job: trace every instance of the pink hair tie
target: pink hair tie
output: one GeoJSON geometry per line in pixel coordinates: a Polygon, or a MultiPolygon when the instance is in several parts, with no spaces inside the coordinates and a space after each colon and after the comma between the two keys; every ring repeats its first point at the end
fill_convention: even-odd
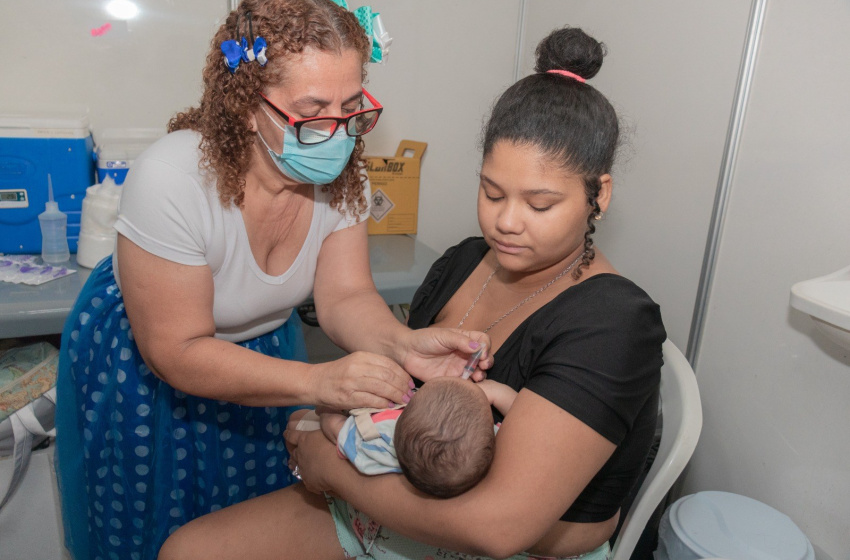
{"type": "Polygon", "coordinates": [[[574,73],[568,71],[555,69],[547,70],[547,73],[557,74],[574,79],[581,83],[585,83],[586,79],[574,73]]]}

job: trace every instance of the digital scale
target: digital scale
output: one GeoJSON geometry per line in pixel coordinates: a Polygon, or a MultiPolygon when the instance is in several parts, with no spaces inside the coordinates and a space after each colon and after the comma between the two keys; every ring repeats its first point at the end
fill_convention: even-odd
{"type": "Polygon", "coordinates": [[[29,204],[27,196],[27,191],[22,189],[14,190],[8,190],[0,189],[0,209],[7,208],[27,208],[29,204]]]}

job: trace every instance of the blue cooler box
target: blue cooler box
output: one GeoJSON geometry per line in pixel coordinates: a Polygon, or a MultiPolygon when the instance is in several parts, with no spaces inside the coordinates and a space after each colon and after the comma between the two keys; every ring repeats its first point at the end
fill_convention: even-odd
{"type": "Polygon", "coordinates": [[[54,198],[62,212],[68,215],[67,233],[70,251],[76,253],[79,234],[82,203],[87,188],[94,183],[95,171],[93,155],[93,142],[86,115],[63,115],[47,117],[1,114],[0,119],[0,253],[20,254],[24,253],[41,254],[41,236],[38,215],[44,211],[48,196],[48,172],[52,179],[54,198]]]}

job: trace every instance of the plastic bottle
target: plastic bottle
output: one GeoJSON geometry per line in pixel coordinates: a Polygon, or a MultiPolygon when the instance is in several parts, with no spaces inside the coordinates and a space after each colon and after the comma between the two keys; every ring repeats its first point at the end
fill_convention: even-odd
{"type": "Polygon", "coordinates": [[[113,227],[117,218],[122,187],[116,184],[111,175],[105,175],[102,183],[93,185],[87,188],[85,197],[82,203],[81,226],[77,251],[77,263],[81,266],[88,268],[94,268],[100,260],[113,253],[117,233],[113,227]]]}
{"type": "Polygon", "coordinates": [[[70,254],[66,231],[67,223],[67,215],[59,210],[58,203],[54,201],[51,175],[48,173],[48,180],[49,198],[44,212],[38,215],[42,236],[42,260],[46,263],[61,263],[69,260],[70,254]]]}

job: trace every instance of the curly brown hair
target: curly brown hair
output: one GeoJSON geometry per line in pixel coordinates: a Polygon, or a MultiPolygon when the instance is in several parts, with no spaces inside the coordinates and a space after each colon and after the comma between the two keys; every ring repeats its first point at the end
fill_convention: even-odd
{"type": "MultiPolygon", "coordinates": [[[[169,121],[168,132],[190,129],[201,133],[202,168],[213,171],[216,176],[219,199],[225,207],[233,204],[242,207],[244,198],[245,174],[251,162],[252,149],[256,136],[250,125],[250,118],[259,107],[260,93],[279,85],[286,79],[290,57],[310,47],[327,52],[340,52],[345,49],[353,49],[361,55],[363,80],[371,50],[371,43],[354,15],[329,0],[243,0],[213,36],[203,73],[204,89],[199,106],[177,114],[169,121]],[[220,47],[223,41],[238,38],[237,24],[242,28],[250,11],[254,37],[263,36],[267,42],[267,63],[264,67],[257,63],[240,64],[234,74],[225,65],[220,47]]],[[[363,141],[358,137],[349,161],[340,176],[324,188],[332,192],[331,206],[344,213],[342,202],[354,217],[366,210],[363,141]]]]}

